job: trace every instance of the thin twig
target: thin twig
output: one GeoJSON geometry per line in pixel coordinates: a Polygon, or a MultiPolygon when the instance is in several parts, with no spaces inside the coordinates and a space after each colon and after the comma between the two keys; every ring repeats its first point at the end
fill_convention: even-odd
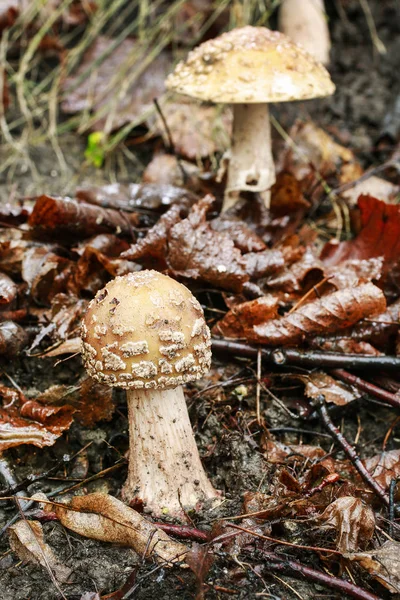
{"type": "Polygon", "coordinates": [[[400,397],[371,383],[366,381],[355,375],[350,373],[343,369],[333,369],[331,374],[345,382],[355,386],[359,389],[366,392],[371,395],[386,402],[396,408],[400,408],[400,397]]]}
{"type": "Polygon", "coordinates": [[[346,439],[340,431],[334,424],[331,419],[326,406],[324,396],[320,395],[312,403],[320,416],[325,428],[329,431],[333,438],[340,446],[348,457],[357,471],[365,482],[376,494],[388,508],[390,505],[389,498],[384,490],[372,476],[366,468],[355,450],[346,439]]]}

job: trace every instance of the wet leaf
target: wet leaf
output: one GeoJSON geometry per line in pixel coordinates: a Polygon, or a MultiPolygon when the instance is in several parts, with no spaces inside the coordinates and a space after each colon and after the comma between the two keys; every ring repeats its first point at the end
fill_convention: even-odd
{"type": "Polygon", "coordinates": [[[360,210],[361,230],[355,239],[339,243],[329,242],[324,248],[321,258],[328,267],[339,265],[347,260],[367,260],[373,258],[383,257],[382,279],[387,283],[398,287],[400,272],[400,205],[391,205],[370,196],[361,196],[357,202],[360,210]]]}
{"type": "Polygon", "coordinates": [[[22,263],[22,278],[28,285],[28,289],[32,299],[38,304],[48,306],[53,298],[59,293],[64,291],[66,287],[66,280],[72,263],[67,259],[55,254],[44,247],[34,246],[25,251],[24,257],[22,263]]]}
{"type": "Polygon", "coordinates": [[[384,260],[382,256],[363,260],[353,259],[355,260],[346,260],[339,264],[325,269],[325,274],[330,277],[330,281],[337,289],[342,289],[370,281],[379,281],[382,274],[384,264],[384,260]]]}
{"type": "MultiPolygon", "coordinates": [[[[99,492],[82,496],[73,497],[69,503],[62,504],[58,503],[44,504],[44,511],[55,512],[60,521],[66,528],[86,537],[130,547],[141,557],[153,558],[167,566],[171,563],[183,561],[188,550],[186,546],[173,540],[165,533],[132,509],[114,497],[99,492]]],[[[39,494],[32,498],[40,502],[43,495],[39,494]]]]}
{"type": "Polygon", "coordinates": [[[355,386],[348,385],[338,381],[329,375],[323,372],[315,371],[306,376],[299,375],[297,377],[305,382],[305,394],[310,398],[315,399],[322,395],[324,396],[326,402],[341,406],[345,405],[361,397],[361,394],[355,386]]]}
{"type": "Polygon", "coordinates": [[[73,75],[65,79],[62,86],[63,95],[62,110],[67,113],[88,111],[97,113],[97,118],[91,122],[91,129],[100,131],[106,128],[108,132],[117,129],[128,123],[136,122],[138,124],[146,120],[153,105],[153,99],[159,97],[164,92],[164,81],[172,66],[172,62],[169,53],[163,52],[149,60],[147,45],[140,46],[139,42],[127,38],[117,45],[114,40],[105,36],[97,36],[95,41],[85,54],[81,65],[73,75]],[[123,76],[124,86],[120,85],[123,76]]]}
{"type": "Polygon", "coordinates": [[[281,271],[285,265],[285,257],[283,253],[280,249],[266,249],[260,252],[251,252],[244,254],[243,259],[246,264],[246,271],[252,280],[256,280],[262,277],[266,277],[277,273],[281,271]]]}
{"type": "Polygon", "coordinates": [[[69,428],[73,421],[73,417],[72,416],[75,411],[73,407],[67,404],[63,406],[46,406],[34,400],[27,400],[22,406],[20,410],[21,417],[40,423],[45,426],[47,430],[59,437],[63,432],[69,428]]]}
{"type": "Polygon", "coordinates": [[[370,551],[362,552],[353,552],[345,554],[345,558],[358,563],[371,575],[392,593],[400,593],[400,543],[396,541],[386,541],[381,547],[370,551]]]}
{"type": "Polygon", "coordinates": [[[266,249],[266,245],[260,237],[255,233],[244,223],[241,220],[227,217],[218,217],[210,221],[210,224],[213,230],[221,232],[228,232],[236,247],[243,253],[257,253],[266,249]]]}
{"type": "Polygon", "coordinates": [[[300,259],[296,261],[276,274],[269,274],[265,280],[265,285],[269,288],[276,290],[280,290],[288,293],[293,292],[298,292],[305,289],[306,291],[321,280],[324,275],[324,269],[322,264],[315,255],[311,248],[306,248],[300,259]]]}
{"type": "Polygon", "coordinates": [[[103,208],[66,198],[54,198],[43,195],[38,198],[28,222],[36,236],[44,239],[63,240],[67,242],[79,239],[87,238],[100,233],[108,233],[121,234],[130,236],[133,229],[138,222],[138,216],[134,213],[120,213],[115,210],[103,208]]]}
{"type": "Polygon", "coordinates": [[[40,523],[36,521],[19,520],[8,528],[8,534],[11,549],[24,563],[39,564],[44,568],[50,571],[51,576],[55,578],[58,582],[65,583],[71,574],[72,570],[64,565],[58,560],[50,547],[45,541],[42,527],[40,523]]]}
{"type": "Polygon", "coordinates": [[[355,185],[346,191],[342,192],[342,196],[346,199],[350,207],[356,206],[358,200],[361,195],[368,195],[388,203],[393,203],[400,191],[400,187],[390,182],[375,176],[372,176],[365,180],[355,183],[355,185]]]}
{"type": "Polygon", "coordinates": [[[186,563],[193,572],[196,578],[197,588],[196,600],[202,600],[204,597],[204,585],[205,579],[214,562],[214,556],[209,550],[208,545],[201,545],[197,543],[194,543],[190,551],[186,554],[185,561],[186,563]]]}
{"type": "Polygon", "coordinates": [[[11,321],[5,321],[0,323],[0,354],[8,358],[14,357],[21,353],[24,348],[29,344],[29,334],[19,325],[11,321]]]}
{"type": "Polygon", "coordinates": [[[311,207],[310,203],[304,198],[300,184],[294,176],[294,175],[288,172],[280,172],[277,176],[276,182],[271,189],[271,203],[270,208],[271,212],[274,216],[291,215],[296,212],[300,212],[303,214],[311,207]]]}
{"type": "Polygon", "coordinates": [[[143,264],[146,268],[157,268],[161,271],[167,267],[166,257],[167,255],[167,241],[169,232],[173,226],[181,220],[181,207],[178,205],[173,205],[167,211],[148,232],[144,238],[138,240],[136,244],[132,245],[130,249],[124,252],[120,257],[123,258],[136,261],[143,264]]]}
{"type": "Polygon", "coordinates": [[[57,434],[49,430],[44,426],[39,423],[36,423],[11,414],[3,409],[0,409],[0,451],[25,444],[29,444],[41,448],[53,445],[56,441],[60,434],[57,434]]]}
{"type": "Polygon", "coordinates": [[[270,295],[247,302],[236,305],[213,327],[212,334],[227,338],[246,338],[249,330],[255,325],[262,323],[269,319],[275,319],[277,315],[278,305],[277,299],[270,295]]]}
{"type": "Polygon", "coordinates": [[[103,186],[90,186],[78,189],[75,196],[81,201],[107,208],[111,208],[128,212],[133,212],[137,209],[159,210],[163,210],[175,204],[179,204],[183,206],[190,206],[196,200],[196,196],[190,191],[184,188],[175,185],[144,183],[146,184],[132,184],[126,185],[116,183],[103,186]]]}
{"type": "Polygon", "coordinates": [[[366,460],[365,461],[365,465],[367,469],[384,490],[388,490],[392,480],[400,477],[400,449],[395,449],[390,451],[385,451],[366,460]]]}
{"type": "Polygon", "coordinates": [[[296,343],[306,336],[313,336],[336,331],[351,326],[366,317],[370,318],[385,311],[386,303],[384,296],[380,289],[370,283],[334,292],[300,307],[295,311],[278,319],[271,320],[259,325],[255,325],[250,339],[256,342],[268,345],[284,345],[296,343]]]}
{"type": "Polygon", "coordinates": [[[17,294],[18,289],[16,285],[12,279],[5,274],[0,272],[0,305],[8,304],[14,300],[17,294]]]}
{"type": "Polygon", "coordinates": [[[236,291],[240,291],[244,284],[248,279],[245,269],[245,263],[240,252],[234,245],[229,235],[214,231],[206,220],[206,214],[213,204],[214,200],[213,196],[206,196],[201,201],[194,205],[188,217],[172,227],[168,237],[168,254],[167,258],[168,264],[175,274],[191,279],[203,281],[222,289],[236,291]]]}
{"type": "Polygon", "coordinates": [[[371,507],[364,505],[361,499],[350,496],[343,496],[332,502],[320,516],[319,519],[323,524],[323,528],[332,528],[336,530],[336,543],[338,550],[344,553],[351,552],[366,546],[373,536],[375,528],[375,519],[373,511],[371,507]]]}

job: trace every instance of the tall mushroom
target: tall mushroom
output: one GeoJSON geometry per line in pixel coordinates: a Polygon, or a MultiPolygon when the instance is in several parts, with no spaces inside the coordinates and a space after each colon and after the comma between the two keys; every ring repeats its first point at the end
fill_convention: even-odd
{"type": "Polygon", "coordinates": [[[279,8],[279,29],[294,42],[301,45],[305,49],[317,60],[326,66],[329,62],[329,57],[331,45],[330,37],[324,3],[324,0],[283,0],[279,8]]]}
{"type": "Polygon", "coordinates": [[[193,508],[207,500],[218,496],[204,472],[194,438],[183,393],[183,384],[198,379],[209,370],[211,358],[209,330],[205,322],[201,306],[187,288],[169,277],[154,271],[142,271],[115,278],[99,291],[89,305],[82,324],[82,353],[84,364],[90,376],[102,383],[126,389],[127,393],[130,435],[129,464],[128,477],[123,490],[125,500],[140,499],[154,515],[166,514],[180,517],[183,508],[193,508]]]}
{"type": "Polygon", "coordinates": [[[236,203],[240,191],[262,192],[269,190],[275,181],[275,172],[271,148],[271,139],[268,103],[316,98],[332,94],[335,88],[326,69],[302,48],[295,45],[285,34],[260,27],[245,26],[223,34],[218,38],[206,41],[189,53],[186,61],[180,62],[165,81],[168,89],[205,101],[233,104],[234,118],[228,177],[223,206],[224,211],[236,203]]]}

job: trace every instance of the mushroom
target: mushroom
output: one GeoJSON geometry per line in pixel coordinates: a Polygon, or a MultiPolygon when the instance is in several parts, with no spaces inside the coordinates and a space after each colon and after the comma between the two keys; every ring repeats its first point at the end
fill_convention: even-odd
{"type": "Polygon", "coordinates": [[[324,3],[324,0],[283,0],[279,9],[279,29],[290,38],[295,43],[300,45],[312,55],[317,60],[326,66],[329,62],[329,56],[331,44],[324,3]]]}
{"type": "Polygon", "coordinates": [[[82,324],[82,355],[84,364],[90,376],[103,384],[127,389],[130,438],[128,478],[123,489],[123,495],[127,502],[139,498],[154,515],[166,514],[177,517],[182,516],[182,510],[197,507],[205,501],[220,496],[208,479],[202,466],[189,419],[182,384],[199,379],[209,370],[211,358],[210,335],[200,304],[186,287],[167,276],[151,270],[132,273],[115,278],[99,291],[89,305],[82,324]]]}
{"type": "MultiPolygon", "coordinates": [[[[270,189],[275,181],[275,172],[272,154],[268,103],[321,97],[332,94],[335,88],[326,69],[302,48],[296,45],[284,34],[261,27],[245,26],[223,34],[217,38],[205,42],[190,52],[185,62],[180,62],[165,81],[168,89],[205,101],[233,104],[234,119],[227,184],[222,211],[226,210],[237,202],[240,191],[263,192],[270,189]]],[[[263,198],[268,207],[269,193],[263,198]]]]}

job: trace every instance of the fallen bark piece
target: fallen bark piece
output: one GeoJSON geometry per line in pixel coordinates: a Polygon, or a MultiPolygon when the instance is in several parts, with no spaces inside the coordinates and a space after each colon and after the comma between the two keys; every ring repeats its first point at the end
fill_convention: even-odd
{"type": "Polygon", "coordinates": [[[20,560],[28,563],[39,564],[46,569],[51,571],[52,576],[60,583],[66,582],[71,574],[72,570],[59,562],[49,545],[44,540],[44,536],[41,524],[37,521],[32,521],[20,520],[8,528],[9,541],[11,549],[16,553],[20,560]]]}
{"type": "Polygon", "coordinates": [[[375,316],[385,311],[386,307],[385,297],[380,289],[372,283],[368,283],[335,292],[302,306],[297,310],[278,319],[270,320],[262,324],[255,325],[249,339],[256,342],[268,345],[289,345],[300,341],[306,336],[310,336],[331,333],[355,324],[363,318],[375,316]]]}
{"type": "MultiPolygon", "coordinates": [[[[54,512],[65,527],[83,536],[103,541],[120,544],[131,547],[139,556],[148,558],[153,557],[159,562],[175,563],[183,560],[189,549],[184,545],[173,540],[165,533],[134,510],[115,498],[106,494],[94,493],[84,496],[73,497],[70,504],[52,503],[44,503],[44,512],[54,512]]],[[[43,495],[39,494],[31,498],[39,502],[43,500],[43,495]]]]}

